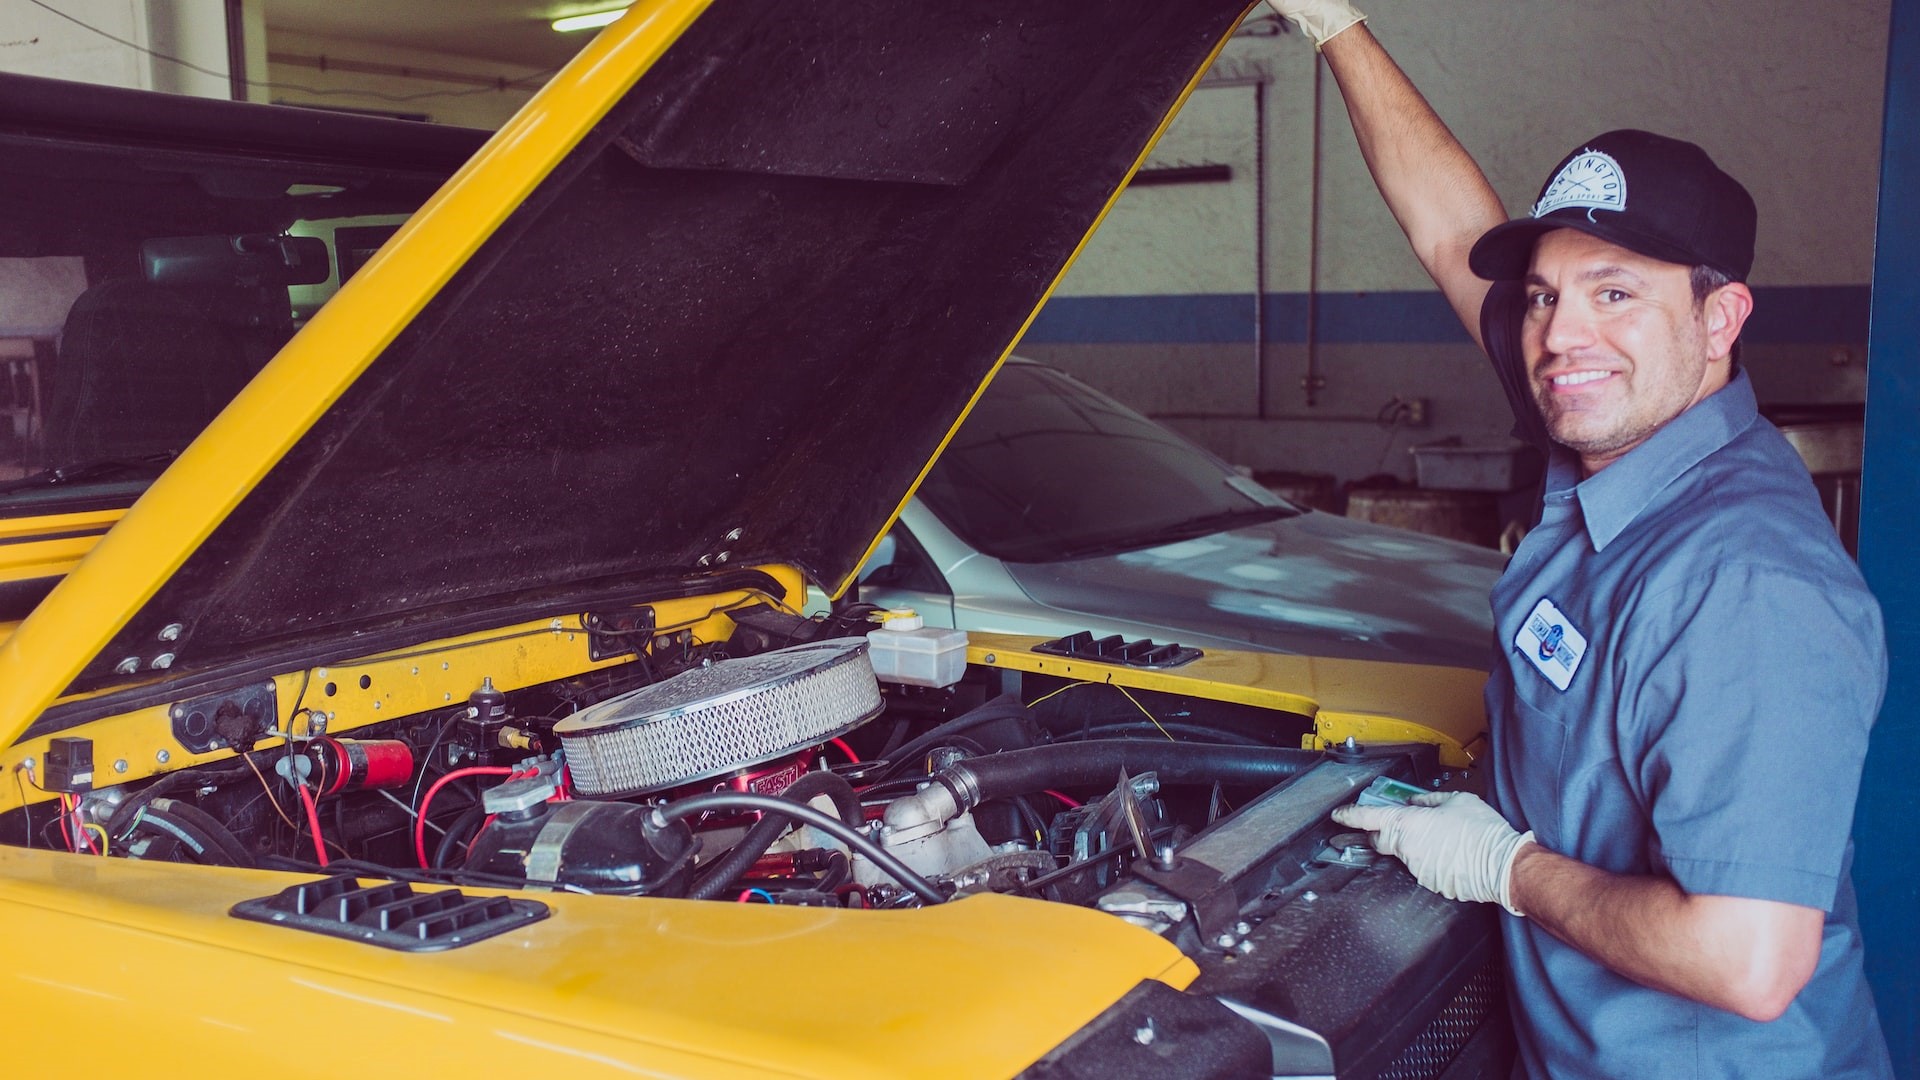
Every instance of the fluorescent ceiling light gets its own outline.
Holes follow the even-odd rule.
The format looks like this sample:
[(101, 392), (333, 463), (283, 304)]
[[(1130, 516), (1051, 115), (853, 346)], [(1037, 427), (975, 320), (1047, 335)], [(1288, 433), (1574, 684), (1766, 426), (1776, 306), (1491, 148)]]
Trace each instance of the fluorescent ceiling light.
[(570, 16), (554, 20), (551, 24), (553, 30), (557, 32), (568, 32), (603, 27), (613, 22), (626, 12), (626, 6), (609, 10)]

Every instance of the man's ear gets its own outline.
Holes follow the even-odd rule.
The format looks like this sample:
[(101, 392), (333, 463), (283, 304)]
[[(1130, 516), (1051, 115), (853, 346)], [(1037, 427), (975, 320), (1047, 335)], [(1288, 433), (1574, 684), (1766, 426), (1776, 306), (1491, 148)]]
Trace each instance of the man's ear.
[(1711, 293), (1702, 303), (1702, 315), (1709, 343), (1709, 359), (1718, 360), (1728, 357), (1754, 307), (1754, 298), (1746, 283), (1734, 282), (1723, 286)]

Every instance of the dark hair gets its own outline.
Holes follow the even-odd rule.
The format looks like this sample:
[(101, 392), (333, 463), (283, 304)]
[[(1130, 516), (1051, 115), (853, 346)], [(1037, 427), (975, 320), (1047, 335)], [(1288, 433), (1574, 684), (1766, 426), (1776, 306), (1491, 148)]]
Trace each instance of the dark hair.
[[(1700, 307), (1712, 293), (1734, 281), (1731, 276), (1719, 270), (1703, 265), (1690, 266), (1690, 282), (1693, 301), (1696, 308)], [(1730, 355), (1733, 369), (1738, 370), (1741, 351), (1740, 343), (1737, 339), (1732, 345)]]
[(1705, 265), (1695, 265), (1690, 268), (1690, 281), (1694, 305), (1699, 306), (1715, 291), (1733, 282), (1733, 278), (1724, 272)]

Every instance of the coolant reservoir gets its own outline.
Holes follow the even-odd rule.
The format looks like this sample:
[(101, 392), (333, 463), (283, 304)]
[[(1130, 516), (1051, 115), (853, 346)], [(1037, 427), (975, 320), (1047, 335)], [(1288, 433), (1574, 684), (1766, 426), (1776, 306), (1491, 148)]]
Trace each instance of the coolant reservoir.
[(925, 627), (921, 617), (910, 611), (887, 611), (879, 614), (881, 627), (867, 634), (874, 671), (879, 681), (930, 687), (947, 687), (959, 682), (965, 667), (967, 635), (964, 630)]

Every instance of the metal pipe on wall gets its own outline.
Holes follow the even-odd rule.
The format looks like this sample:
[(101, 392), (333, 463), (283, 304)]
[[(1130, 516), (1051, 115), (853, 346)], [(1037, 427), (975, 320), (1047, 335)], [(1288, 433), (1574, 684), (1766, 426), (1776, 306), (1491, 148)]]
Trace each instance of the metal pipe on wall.
[(1306, 406), (1310, 408), (1317, 406), (1317, 392), (1325, 383), (1318, 371), (1320, 238), (1322, 206), (1321, 201), (1323, 166), (1322, 116), (1324, 88), (1324, 65), (1317, 50), (1313, 55), (1314, 71), (1311, 128), (1311, 161), (1309, 231), (1309, 274), (1306, 311), (1306, 373), (1302, 380)]
[(1267, 337), (1266, 323), (1268, 215), (1267, 200), (1266, 110), (1267, 82), (1263, 79), (1254, 83), (1255, 169), (1255, 275), (1253, 326), (1253, 354), (1255, 373), (1256, 419), (1267, 419), (1267, 370), (1265, 352)]

